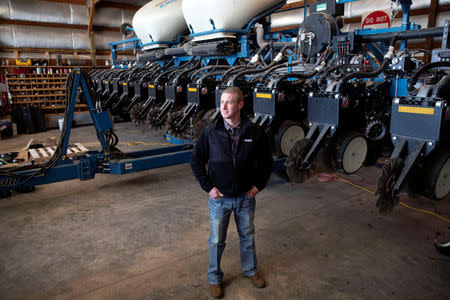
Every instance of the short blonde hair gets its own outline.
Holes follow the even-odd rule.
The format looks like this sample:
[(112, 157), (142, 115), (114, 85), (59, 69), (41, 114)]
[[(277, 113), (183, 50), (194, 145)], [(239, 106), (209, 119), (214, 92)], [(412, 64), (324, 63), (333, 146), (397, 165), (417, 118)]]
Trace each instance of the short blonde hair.
[(226, 93), (234, 95), (237, 97), (238, 103), (244, 101), (244, 98), (243, 93), (240, 88), (236, 87), (227, 87), (222, 93), (222, 94)]

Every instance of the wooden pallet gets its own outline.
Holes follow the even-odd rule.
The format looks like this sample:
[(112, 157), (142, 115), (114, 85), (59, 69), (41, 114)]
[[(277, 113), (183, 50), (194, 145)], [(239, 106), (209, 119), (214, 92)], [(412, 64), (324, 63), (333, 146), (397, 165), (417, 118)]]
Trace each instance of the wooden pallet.
[[(46, 147), (34, 149), (28, 149), (29, 156), (29, 160), (38, 163), (48, 160), (52, 157), (57, 147), (58, 146), (52, 146), (50, 147)], [(75, 143), (77, 144), (71, 145), (67, 148), (67, 157), (75, 157), (83, 155), (88, 151), (89, 151), (86, 147), (79, 143)]]

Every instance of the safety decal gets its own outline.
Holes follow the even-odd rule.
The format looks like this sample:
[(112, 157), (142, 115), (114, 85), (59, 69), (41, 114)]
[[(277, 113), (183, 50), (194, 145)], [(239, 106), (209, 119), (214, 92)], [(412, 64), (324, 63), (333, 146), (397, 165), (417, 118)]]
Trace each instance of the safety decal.
[(407, 113), (420, 114), (433, 115), (434, 113), (434, 108), (419, 107), (403, 106), (399, 106), (398, 111), (400, 112)]

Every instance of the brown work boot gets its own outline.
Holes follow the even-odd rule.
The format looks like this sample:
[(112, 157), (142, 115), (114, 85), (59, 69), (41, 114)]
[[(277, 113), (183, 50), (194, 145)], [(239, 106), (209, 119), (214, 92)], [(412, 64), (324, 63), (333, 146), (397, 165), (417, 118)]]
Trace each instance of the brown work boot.
[(222, 298), (223, 296), (223, 289), (221, 284), (209, 284), (209, 290), (212, 297), (217, 298)]
[(256, 273), (255, 275), (247, 277), (249, 279), (250, 279), (253, 285), (258, 288), (262, 288), (265, 287), (265, 281), (261, 274), (260, 273)]

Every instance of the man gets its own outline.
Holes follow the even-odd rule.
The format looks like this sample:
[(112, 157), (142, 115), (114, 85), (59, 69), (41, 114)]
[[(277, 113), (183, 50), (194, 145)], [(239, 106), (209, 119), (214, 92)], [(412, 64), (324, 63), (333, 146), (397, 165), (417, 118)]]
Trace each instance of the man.
[[(220, 103), (221, 118), (204, 128), (200, 135), (191, 157), (191, 166), (194, 174), (201, 186), (209, 195), (209, 214), (210, 226), (209, 249), (209, 266), (207, 276), (211, 295), (217, 298), (223, 297), (222, 279), (223, 275), (220, 266), (220, 262), (225, 246), (226, 235), (230, 217), (233, 211), (240, 240), (240, 258), (243, 275), (251, 280), (254, 285), (261, 288), (265, 286), (264, 278), (257, 272), (257, 266), (254, 237), (254, 228), (255, 196), (264, 189), (271, 173), (272, 163), (272, 157), (270, 148), (263, 130), (240, 113), (244, 105), (243, 93), (239, 88), (229, 87), (222, 93)], [(208, 162), (208, 173), (205, 166)]]

